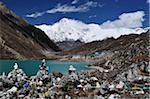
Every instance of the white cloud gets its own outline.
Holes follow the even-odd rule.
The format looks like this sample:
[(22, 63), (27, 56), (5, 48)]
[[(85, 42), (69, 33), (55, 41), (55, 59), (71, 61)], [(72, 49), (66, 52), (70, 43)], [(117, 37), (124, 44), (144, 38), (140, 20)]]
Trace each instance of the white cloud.
[(72, 4), (76, 4), (80, 1), (78, 0), (74, 0), (70, 3)]
[(36, 18), (45, 14), (45, 12), (35, 12), (37, 13), (27, 14), (26, 17), (35, 18)]
[(80, 12), (85, 12), (89, 10), (90, 10), (91, 7), (96, 7), (97, 6), (97, 2), (90, 1), (88, 2), (87, 2), (81, 5), (77, 6), (69, 5), (65, 4), (63, 5), (59, 4), (55, 7), (46, 11), (33, 13), (31, 14), (26, 15), (26, 17), (29, 17), (36, 18), (45, 14), (46, 13), (52, 14), (55, 13), (65, 13)]
[(127, 28), (135, 28), (142, 27), (142, 22), (145, 20), (143, 18), (145, 15), (143, 11), (136, 11), (138, 12), (124, 13), (119, 16), (119, 19), (118, 19), (114, 21), (109, 21), (108, 19), (108, 21), (103, 23), (101, 26), (103, 28), (118, 28), (122, 27)]
[(147, 3), (150, 4), (150, 0), (147, 0)]
[(90, 7), (95, 7), (97, 4), (97, 2), (89, 1), (91, 2), (88, 2), (82, 5), (75, 7), (77, 6), (71, 6), (64, 4), (66, 5), (61, 5), (59, 4), (54, 8), (47, 11), (45, 12), (50, 13), (55, 13), (59, 12), (62, 13), (75, 12), (84, 12), (88, 11)]
[[(76, 20), (72, 19), (64, 18), (52, 25), (48, 25), (42, 24), (44, 25), (35, 26), (41, 29), (53, 40), (57, 42), (58, 41), (63, 41), (71, 39), (72, 40), (76, 40), (80, 39), (80, 40), (85, 42), (89, 42), (97, 40), (101, 40), (106, 38), (108, 37), (112, 37), (116, 38), (120, 36), (125, 34), (136, 33), (138, 34), (145, 31), (145, 30), (139, 27), (142, 25), (136, 25), (135, 23), (140, 24), (141, 24), (142, 20), (139, 22), (138, 18), (140, 19), (144, 16), (136, 18), (136, 20), (130, 21), (132, 20), (128, 18), (130, 20), (127, 22), (131, 21), (130, 23), (130, 24), (124, 24), (123, 27), (119, 25), (118, 24), (112, 27), (112, 25), (109, 25), (112, 24), (114, 22), (119, 21), (117, 20), (111, 21), (108, 25), (108, 21), (106, 25), (105, 23), (105, 27), (109, 27), (111, 26), (111, 28), (104, 28), (104, 23), (100, 25), (98, 24), (88, 24), (84, 23), (81, 21)], [(119, 16), (120, 19), (124, 18), (126, 15), (131, 14), (135, 15), (136, 12), (132, 12), (134, 13), (125, 13)], [(136, 28), (133, 29), (133, 26), (129, 25), (132, 24), (135, 25)], [(122, 24), (121, 22), (125, 22), (120, 20), (120, 24)], [(136, 22), (134, 23), (134, 21), (138, 21)], [(138, 10), (137, 13), (139, 12)]]

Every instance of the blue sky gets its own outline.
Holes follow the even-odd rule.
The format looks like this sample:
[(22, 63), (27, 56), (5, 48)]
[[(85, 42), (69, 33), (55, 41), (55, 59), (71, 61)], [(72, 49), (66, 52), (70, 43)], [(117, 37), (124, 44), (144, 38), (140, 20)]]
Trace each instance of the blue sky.
[(149, 25), (149, 6), (148, 0), (1, 0), (3, 3), (7, 5), (7, 7), (14, 11), (16, 14), (24, 18), (34, 25), (47, 24), (53, 24), (59, 20), (65, 17), (71, 19), (79, 20), (85, 23), (94, 23), (101, 24), (109, 20), (112, 21), (118, 19), (118, 15), (119, 17), (122, 13), (126, 13), (139, 11), (143, 11), (145, 16), (144, 15), (144, 19), (142, 27), (148, 27)]

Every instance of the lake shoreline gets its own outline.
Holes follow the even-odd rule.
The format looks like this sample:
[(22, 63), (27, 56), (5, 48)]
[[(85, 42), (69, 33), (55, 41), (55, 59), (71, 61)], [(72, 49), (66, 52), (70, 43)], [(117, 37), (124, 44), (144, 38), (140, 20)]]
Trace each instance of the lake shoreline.
[[(1, 64), (0, 68), (2, 69), (0, 69), (1, 75), (4, 71), (7, 74), (12, 68), (13, 65), (16, 61), (19, 64), (20, 68), (24, 69), (28, 76), (29, 75), (35, 75), (39, 68), (39, 66), (41, 63), (41, 61), (39, 60), (0, 60), (0, 64)], [(67, 74), (67, 69), (68, 69), (70, 65), (74, 65), (77, 69), (78, 72), (83, 71), (89, 69), (88, 65), (91, 63), (87, 62), (82, 62), (66, 61), (50, 60), (46, 60), (47, 62), (48, 68), (49, 66), (49, 71), (50, 73), (55, 72), (55, 71), (60, 72), (64, 74)]]

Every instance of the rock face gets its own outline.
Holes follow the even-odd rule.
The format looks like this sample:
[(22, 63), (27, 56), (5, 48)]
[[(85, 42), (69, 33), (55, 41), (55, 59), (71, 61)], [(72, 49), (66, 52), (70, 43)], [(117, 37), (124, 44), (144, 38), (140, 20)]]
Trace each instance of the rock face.
[(55, 45), (53, 41), (51, 41), (45, 33), (41, 30), (31, 25), (30, 24), (7, 8), (4, 4), (0, 2), (0, 40), (0, 47), (1, 53), (0, 58), (3, 59), (38, 59), (45, 58), (45, 51), (59, 51), (60, 49)]

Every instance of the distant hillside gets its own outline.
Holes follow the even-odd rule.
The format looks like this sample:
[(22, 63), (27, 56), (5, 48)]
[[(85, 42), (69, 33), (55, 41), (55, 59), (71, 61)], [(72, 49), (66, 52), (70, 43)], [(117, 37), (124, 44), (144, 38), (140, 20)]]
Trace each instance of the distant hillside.
[(84, 44), (84, 43), (79, 40), (75, 41), (68, 41), (56, 42), (57, 46), (59, 46), (63, 51), (67, 51), (75, 48), (80, 46)]
[(120, 37), (116, 39), (114, 38), (109, 38), (99, 41), (95, 41), (88, 43), (85, 44), (79, 47), (69, 51), (65, 52), (66, 55), (66, 53), (69, 54), (85, 54), (92, 53), (98, 51), (110, 50), (112, 51), (124, 49), (128, 47), (133, 43), (135, 43), (139, 41), (143, 41), (148, 43), (149, 37), (149, 35), (150, 31), (147, 31), (147, 32), (139, 34), (133, 34), (120, 36)]
[(59, 51), (61, 50), (56, 46), (54, 42), (50, 40), (46, 34), (41, 30), (31, 25), (30, 24), (7, 8), (4, 4), (0, 2), (0, 44), (0, 51), (1, 49), (0, 59), (37, 59), (46, 58), (46, 56), (45, 52), (48, 51), (52, 52)]

